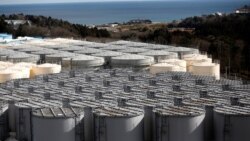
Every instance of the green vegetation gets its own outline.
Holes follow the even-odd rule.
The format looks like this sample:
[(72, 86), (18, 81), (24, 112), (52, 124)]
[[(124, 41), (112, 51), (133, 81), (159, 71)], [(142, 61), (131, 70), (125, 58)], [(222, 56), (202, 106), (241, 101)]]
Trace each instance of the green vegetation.
[[(122, 33), (121, 36), (122, 39), (131, 40), (139, 40), (145, 42), (164, 44), (170, 44), (178, 46), (185, 46), (195, 48), (199, 48), (202, 52), (206, 52), (211, 55), (215, 60), (220, 60), (221, 68), (221, 72), (231, 76), (235, 76), (235, 74), (240, 77), (247, 79), (250, 79), (250, 40), (249, 36), (250, 30), (250, 14), (230, 14), (228, 15), (219, 16), (217, 15), (211, 15), (199, 17), (193, 17), (187, 18), (178, 23), (174, 22), (164, 26), (161, 26), (156, 29), (149, 28), (148, 30), (141, 30), (143, 27), (138, 28), (137, 34), (135, 34), (135, 29), (133, 30), (133, 34), (126, 33), (125, 37)], [(177, 29), (173, 30), (170, 29)]]
[[(28, 15), (19, 14), (17, 15), (11, 15), (7, 16), (3, 15), (0, 18), (0, 32), (4, 32), (11, 33), (16, 37), (21, 36), (29, 36), (50, 37), (72, 37), (76, 38), (95, 37), (99, 37), (97, 38), (105, 37), (109, 37), (110, 35), (108, 31), (103, 29), (99, 30), (96, 28), (89, 28), (85, 26), (78, 24), (72, 24), (66, 21), (51, 18), (51, 17), (38, 16)], [(32, 22), (31, 23), (31, 24), (27, 23), (21, 25), (16, 28), (12, 25), (9, 25), (3, 21), (5, 20), (24, 20)]]

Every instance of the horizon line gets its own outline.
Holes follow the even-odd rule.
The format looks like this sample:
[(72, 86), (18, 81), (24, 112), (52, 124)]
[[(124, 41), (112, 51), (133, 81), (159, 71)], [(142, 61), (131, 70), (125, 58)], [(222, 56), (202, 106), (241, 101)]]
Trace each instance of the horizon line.
[(23, 2), (25, 3), (12, 3), (0, 4), (0, 6), (9, 5), (32, 5), (49, 4), (62, 4), (79, 3), (109, 3), (113, 2), (117, 3), (124, 2), (195, 2), (193, 1), (198, 2), (205, 2), (209, 1), (214, 2), (222, 2), (222, 1), (225, 2), (225, 1), (230, 2), (235, 2), (239, 1), (243, 2), (246, 1), (250, 2), (249, 0), (220, 0), (220, 1), (216, 0), (204, 0), (200, 1), (196, 0), (187, 0), (189, 1), (185, 0), (135, 0), (137, 1), (127, 0), (117, 1), (111, 0), (103, 1), (99, 0), (97, 1), (86, 1), (80, 2), (81, 1), (76, 2), (78, 1), (69, 2), (71, 1), (67, 2), (46, 2), (42, 3), (44, 2), (27, 3)]

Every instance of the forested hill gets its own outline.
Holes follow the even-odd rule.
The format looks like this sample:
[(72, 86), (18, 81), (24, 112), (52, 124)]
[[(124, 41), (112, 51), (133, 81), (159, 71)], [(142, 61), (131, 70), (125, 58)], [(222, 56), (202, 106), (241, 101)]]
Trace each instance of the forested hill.
[[(98, 30), (97, 28), (89, 28), (83, 25), (77, 24), (73, 24), (66, 21), (61, 20), (52, 18), (50, 17), (38, 16), (28, 15), (18, 14), (14, 14), (16, 15), (11, 15), (5, 16), (7, 15), (1, 15), (0, 18), (0, 32), (3, 32), (12, 33), (15, 37), (20, 36), (29, 36), (50, 37), (69, 37), (80, 38), (84, 38), (88, 36), (95, 37), (109, 37), (110, 35), (108, 31), (102, 29)], [(27, 23), (19, 25), (18, 27), (6, 23), (5, 20), (20, 20), (27, 21)]]
[[(193, 17), (187, 18), (178, 23), (174, 22), (156, 29), (152, 30), (145, 30), (144, 34), (141, 33), (137, 36), (133, 34), (132, 38), (137, 38), (144, 42), (149, 42), (165, 44), (171, 44), (179, 46), (184, 46), (198, 48), (202, 51), (204, 51), (213, 56), (214, 59), (220, 60), (221, 68), (221, 72), (233, 76), (238, 76), (250, 80), (250, 14), (230, 14), (228, 15), (210, 15), (198, 17)], [(171, 29), (193, 29), (192, 31), (188, 30), (179, 30), (171, 31)]]
[(250, 80), (250, 14), (232, 14), (228, 15), (220, 16), (212, 15), (204, 17), (199, 17), (187, 18), (177, 25), (180, 27), (196, 28), (195, 29), (193, 37), (198, 41), (198, 45), (200, 49), (206, 51), (213, 56), (213, 58), (219, 59), (221, 63), (221, 68), (222, 72), (229, 74), (229, 73), (233, 73), (237, 75), (245, 78)]

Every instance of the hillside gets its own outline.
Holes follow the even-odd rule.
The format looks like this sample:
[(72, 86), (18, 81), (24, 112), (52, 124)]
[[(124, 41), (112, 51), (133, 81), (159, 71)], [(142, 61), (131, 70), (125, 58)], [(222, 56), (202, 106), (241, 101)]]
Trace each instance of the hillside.
[[(91, 28), (89, 28), (86, 26), (78, 24), (73, 24), (66, 21), (50, 18), (52, 17), (37, 16), (29, 15), (17, 14), (15, 15), (10, 15), (8, 16), (4, 15), (0, 16), (0, 32), (4, 32), (11, 33), (16, 37), (21, 36), (28, 36), (49, 37), (63, 37), (84, 38), (89, 36), (92, 37), (102, 38), (110, 36), (109, 32), (103, 29)], [(27, 23), (21, 24), (17, 26), (16, 25), (8, 24), (5, 21), (8, 20), (20, 20), (27, 21)]]
[(198, 48), (202, 51), (206, 52), (211, 55), (216, 59), (220, 60), (221, 68), (221, 72), (228, 75), (233, 77), (238, 76), (246, 79), (250, 79), (250, 42), (249, 38), (250, 28), (250, 14), (231, 14), (222, 16), (216, 15), (210, 15), (199, 17), (193, 17), (187, 18), (179, 22), (174, 22), (167, 24), (157, 24), (133, 25), (121, 26), (117, 27), (120, 32), (116, 33), (112, 33), (112, 37), (119, 39), (140, 41), (145, 42), (163, 44), (169, 44), (177, 46), (185, 46), (193, 48)]

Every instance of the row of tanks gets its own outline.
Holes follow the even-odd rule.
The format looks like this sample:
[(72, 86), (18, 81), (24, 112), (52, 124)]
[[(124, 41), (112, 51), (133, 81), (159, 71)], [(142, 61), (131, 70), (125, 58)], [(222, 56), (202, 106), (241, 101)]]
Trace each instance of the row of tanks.
[(21, 141), (112, 141), (191, 141), (248, 141), (250, 137), (248, 133), (250, 126), (250, 86), (245, 84), (241, 81), (224, 79), (218, 80), (210, 76), (200, 76), (185, 72), (171, 72), (152, 74), (147, 71), (135, 71), (126, 68), (122, 69), (100, 69), (64, 71), (58, 74), (44, 75), (37, 76), (32, 79), (22, 79), (9, 81), (0, 85), (0, 140), (6, 140), (15, 139)]
[(49, 63), (53, 63), (62, 65), (62, 68), (67, 70), (74, 69), (83, 69), (92, 67), (99, 68), (114, 68), (131, 67), (141, 69), (150, 68), (152, 73), (156, 73), (170, 71), (179, 71), (190, 72), (197, 75), (204, 75), (215, 76), (218, 80), (220, 77), (220, 65), (206, 55), (201, 55), (198, 49), (196, 48), (177, 47), (169, 45), (161, 45), (128, 41), (118, 41), (106, 43), (99, 43), (77, 40), (59, 38), (53, 39), (39, 39), (29, 38), (26, 40), (22, 39), (13, 40), (12, 42), (4, 44), (5, 48), (0, 48), (0, 60), (4, 61), (17, 62)]

